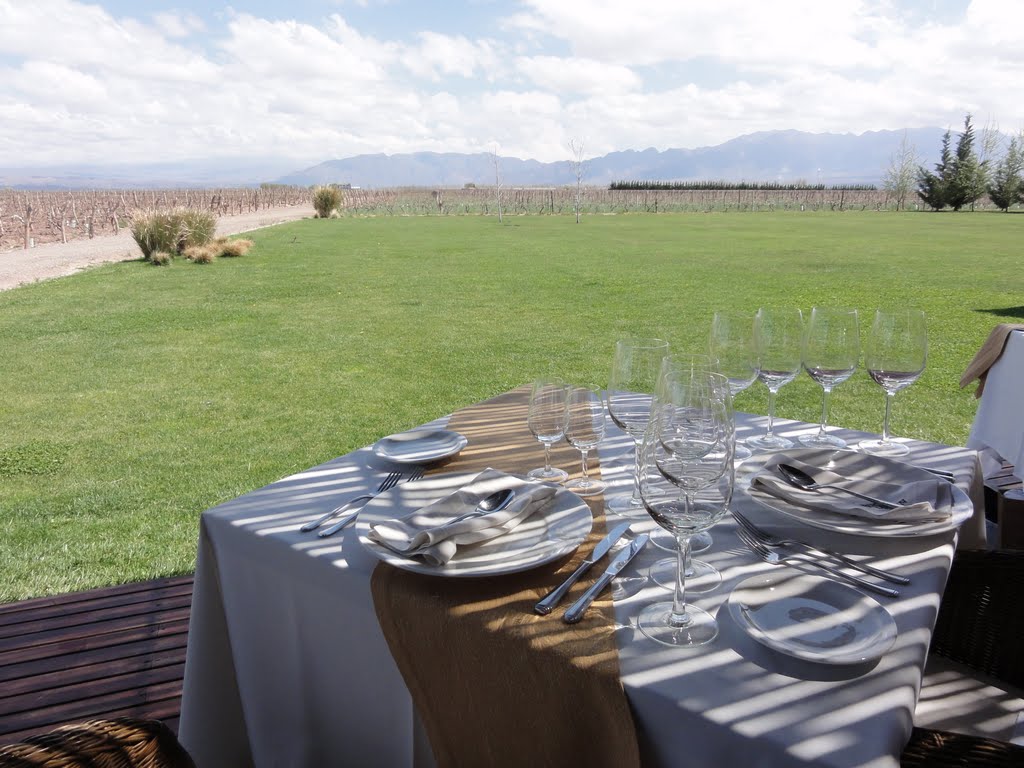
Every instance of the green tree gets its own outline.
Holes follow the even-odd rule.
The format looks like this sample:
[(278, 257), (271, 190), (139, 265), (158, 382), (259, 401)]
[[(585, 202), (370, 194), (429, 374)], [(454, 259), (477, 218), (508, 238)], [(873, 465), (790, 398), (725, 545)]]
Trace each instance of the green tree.
[(1019, 140), (1015, 137), (1011, 139), (1005, 154), (995, 169), (992, 182), (988, 187), (988, 194), (995, 205), (1005, 211), (1017, 202), (1024, 202), (1024, 182), (1022, 182), (1022, 172), (1024, 172), (1024, 156)]
[(946, 206), (948, 181), (953, 163), (953, 157), (951, 149), (951, 133), (948, 129), (943, 136), (940, 160), (935, 167), (937, 173), (932, 173), (922, 166), (918, 167), (917, 188), (917, 193), (924, 203), (935, 210), (940, 210)]
[(974, 148), (975, 136), (970, 113), (965, 117), (964, 130), (960, 135), (952, 165), (948, 175), (945, 202), (957, 212), (967, 205), (971, 205), (985, 193), (988, 173), (987, 162), (980, 162)]

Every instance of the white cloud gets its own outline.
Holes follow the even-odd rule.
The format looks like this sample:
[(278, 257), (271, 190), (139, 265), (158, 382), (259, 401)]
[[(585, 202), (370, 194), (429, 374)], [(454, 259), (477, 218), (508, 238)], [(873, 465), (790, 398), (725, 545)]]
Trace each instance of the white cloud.
[[(847, 132), (932, 125), (960, 127), (965, 111), (1014, 132), (1024, 124), (1024, 4), (1016, 0), (960, 0), (962, 13), (929, 18), (895, 0), (776, 0), (772, 4), (730, 0), (701, 4), (648, 0), (642, 11), (623, 0), (534, 0), (472, 7), (494, 16), (484, 24), (462, 25), (456, 14), (440, 15), (433, 27), (386, 32), (389, 7), (380, 2), (334, 2), (338, 13), (314, 18), (266, 19), (240, 9), (205, 17), (169, 8), (138, 17), (119, 16), (77, 0), (0, 0), (0, 76), (9, 87), (0, 91), (0, 150), (19, 164), (77, 162), (97, 155), (139, 161), (233, 155), (294, 158), (297, 165), (366, 152), (491, 151), (544, 160), (568, 159), (567, 140), (584, 138), (588, 155), (629, 148), (702, 146), (759, 130), (782, 129)], [(373, 28), (356, 22), (377, 13)]]
[(156, 25), (166, 36), (174, 38), (183, 38), (195, 33), (205, 31), (205, 25), (199, 17), (192, 13), (183, 14), (172, 12), (156, 13), (153, 18)]

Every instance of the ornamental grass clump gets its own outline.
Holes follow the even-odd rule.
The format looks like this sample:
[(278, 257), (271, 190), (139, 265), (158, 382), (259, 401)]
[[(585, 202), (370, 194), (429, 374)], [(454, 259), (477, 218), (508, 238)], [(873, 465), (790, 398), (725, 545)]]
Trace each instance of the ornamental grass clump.
[(342, 195), (340, 190), (335, 187), (329, 186), (319, 186), (314, 188), (312, 195), (312, 203), (318, 218), (330, 218), (333, 212), (340, 208), (342, 201)]
[(173, 257), (171, 253), (166, 251), (155, 251), (149, 255), (149, 261), (156, 266), (168, 266), (172, 263)]
[(222, 239), (217, 241), (217, 246), (219, 251), (219, 255), (224, 258), (233, 258), (240, 257), (246, 254), (253, 245), (253, 241), (246, 239), (236, 239), (232, 240)]
[(213, 262), (216, 257), (216, 249), (215, 244), (207, 244), (205, 245), (194, 245), (186, 247), (184, 251), (185, 258), (195, 263), (207, 264)]
[(216, 218), (210, 212), (184, 209), (167, 212), (143, 212), (133, 215), (131, 225), (132, 235), (143, 254), (144, 259), (151, 261), (154, 253), (162, 252), (181, 256), (190, 246), (201, 246), (208, 243), (214, 238), (216, 227)]

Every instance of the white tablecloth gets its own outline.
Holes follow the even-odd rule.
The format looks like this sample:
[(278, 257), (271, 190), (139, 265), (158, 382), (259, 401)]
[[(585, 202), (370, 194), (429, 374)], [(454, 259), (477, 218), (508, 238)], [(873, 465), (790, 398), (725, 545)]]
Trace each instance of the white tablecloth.
[[(431, 764), (430, 750), (418, 728), (411, 701), (375, 619), (368, 580), (377, 561), (361, 547), (352, 528), (328, 540), (297, 531), (300, 525), (344, 500), (373, 488), (388, 469), (365, 448), (208, 510), (202, 517), (179, 737), (202, 768), (233, 766), (406, 766)], [(909, 733), (923, 664), (954, 547), (954, 535), (899, 541), (848, 537), (830, 541), (852, 552), (871, 553), (879, 566), (899, 569), (914, 580), (897, 601), (880, 598), (895, 618), (900, 633), (894, 647), (877, 665), (861, 670), (800, 663), (760, 647), (732, 624), (724, 604), (734, 584), (773, 567), (756, 560), (736, 537), (729, 518), (713, 529), (715, 547), (700, 556), (722, 571), (725, 583), (711, 594), (691, 596), (694, 603), (717, 614), (722, 630), (719, 639), (699, 650), (677, 650), (656, 645), (632, 627), (640, 607), (667, 594), (653, 583), (616, 607), (622, 680), (636, 718), (647, 766), (709, 766), (894, 766)], [(953, 470), (980, 508), (980, 475), (975, 452), (912, 441), (914, 462)], [(602, 474), (614, 491), (629, 491), (631, 442), (613, 429), (601, 450)], [(639, 574), (666, 553), (650, 545), (630, 567)], [(773, 519), (750, 500), (738, 495), (734, 503), (763, 523)], [(764, 419), (740, 415), (740, 436), (764, 430)], [(962, 529), (961, 538), (984, 537), (983, 519), (978, 515)], [(817, 427), (785, 421), (776, 423), (782, 433), (797, 434)], [(851, 441), (865, 435), (837, 430)], [(633, 529), (655, 528), (653, 522), (641, 521)]]
[(1015, 465), (1015, 475), (1024, 480), (1024, 332), (1014, 331), (1008, 336), (1002, 356), (989, 369), (986, 379), (985, 386), (971, 430), (968, 447), (979, 449), (989, 448), (995, 451), (999, 456)]

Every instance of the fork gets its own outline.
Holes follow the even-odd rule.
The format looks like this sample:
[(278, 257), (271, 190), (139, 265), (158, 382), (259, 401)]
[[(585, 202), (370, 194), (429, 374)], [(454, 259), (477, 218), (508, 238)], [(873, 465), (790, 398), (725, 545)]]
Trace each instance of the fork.
[(364, 499), (369, 500), (375, 495), (389, 489), (395, 485), (401, 477), (401, 472), (395, 471), (388, 474), (381, 482), (377, 488), (375, 494), (366, 494), (355, 497), (336, 507), (317, 520), (304, 524), (300, 529), (301, 532), (309, 532), (319, 527), (354, 503)]
[(749, 534), (769, 549), (784, 548), (796, 548), (802, 551), (809, 552), (818, 551), (847, 565), (857, 570), (897, 584), (910, 584), (910, 579), (904, 576), (870, 566), (853, 559), (841, 553), (823, 549), (818, 549), (802, 541), (774, 535), (760, 528), (737, 511), (732, 509), (733, 516), (739, 525), (746, 529)]
[[(769, 548), (754, 538), (741, 524), (736, 530), (739, 537), (755, 555), (765, 562), (772, 565), (785, 565), (786, 561), (793, 558), (792, 554), (781, 554)], [(858, 577), (852, 576), (818, 562), (801, 561), (815, 566), (829, 574), (848, 581), (870, 591), (892, 598), (900, 596), (897, 590), (874, 584)]]
[[(391, 473), (398, 476), (382, 489), (378, 489), (377, 493), (365, 495), (352, 500), (349, 504), (355, 501), (361, 500), (365, 500), (363, 505), (356, 511), (344, 517), (340, 520), (323, 530), (318, 532), (318, 536), (322, 538), (330, 536), (354, 522), (365, 504), (385, 490), (388, 490), (398, 484), (399, 481), (408, 482), (420, 479), (424, 473), (423, 468), (417, 468), (403, 479), (401, 473)], [(386, 483), (391, 477), (390, 474), (385, 480)]]

